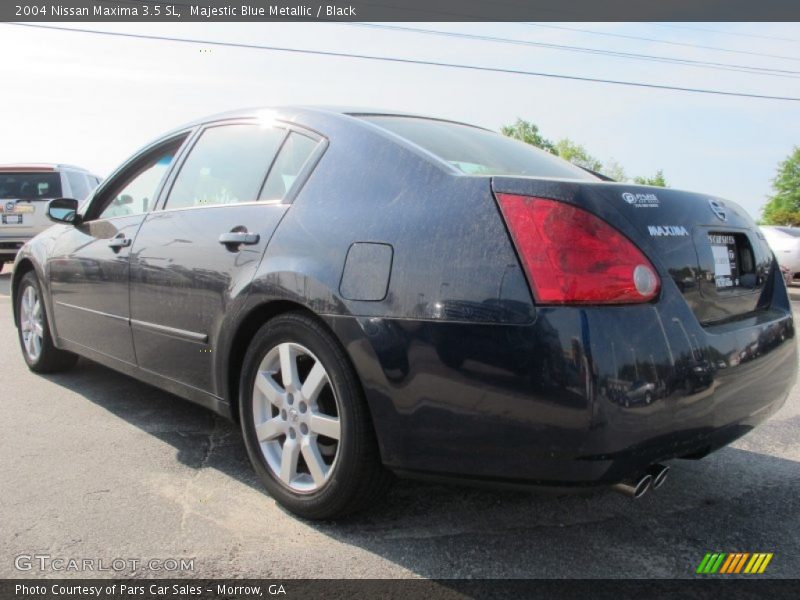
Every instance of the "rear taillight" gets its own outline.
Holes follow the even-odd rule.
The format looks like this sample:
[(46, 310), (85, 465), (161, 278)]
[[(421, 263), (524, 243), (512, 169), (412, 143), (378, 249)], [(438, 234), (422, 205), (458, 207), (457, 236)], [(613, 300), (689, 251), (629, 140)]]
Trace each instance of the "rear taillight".
[(536, 301), (545, 304), (619, 304), (647, 302), (656, 296), (660, 288), (660, 281), (651, 263), (631, 241), (600, 218), (572, 205), (554, 200), (507, 194), (496, 194), (500, 207), (524, 267)]

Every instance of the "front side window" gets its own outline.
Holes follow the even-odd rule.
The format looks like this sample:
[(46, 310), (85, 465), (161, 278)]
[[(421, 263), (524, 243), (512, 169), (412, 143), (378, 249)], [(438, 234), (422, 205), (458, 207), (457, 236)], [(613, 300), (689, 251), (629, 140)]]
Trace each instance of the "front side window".
[(257, 200), (268, 169), (286, 134), (286, 130), (261, 126), (257, 124), (235, 124), (207, 128), (195, 144), (180, 170), (165, 205), (166, 210), (204, 206), (233, 204)]
[(0, 172), (0, 199), (12, 199), (35, 200), (52, 199), (62, 196), (61, 182), (59, 172)]
[(183, 138), (166, 146), (146, 157), (131, 171), (124, 173), (119, 185), (102, 192), (101, 202), (105, 204), (97, 218), (102, 219), (145, 213), (152, 209), (161, 182), (166, 174)]
[(553, 177), (597, 181), (598, 178), (560, 158), (527, 144), (490, 131), (467, 125), (445, 121), (416, 117), (373, 115), (358, 115), (363, 119), (389, 131), (424, 149), (468, 175)]

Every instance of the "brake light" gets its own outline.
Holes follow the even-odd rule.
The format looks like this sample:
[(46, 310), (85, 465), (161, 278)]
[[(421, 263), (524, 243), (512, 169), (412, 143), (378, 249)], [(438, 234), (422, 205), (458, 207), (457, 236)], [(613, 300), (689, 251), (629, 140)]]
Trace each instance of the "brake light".
[(536, 301), (545, 304), (619, 304), (647, 302), (656, 296), (660, 288), (660, 281), (651, 263), (631, 241), (604, 221), (586, 211), (566, 203), (548, 199), (508, 194), (496, 194), (501, 210), (524, 267)]

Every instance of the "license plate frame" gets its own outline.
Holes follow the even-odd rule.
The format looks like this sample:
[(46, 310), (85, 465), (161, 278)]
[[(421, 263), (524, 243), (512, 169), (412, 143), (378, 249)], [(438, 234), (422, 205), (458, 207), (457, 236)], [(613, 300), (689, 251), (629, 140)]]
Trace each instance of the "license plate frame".
[(1, 219), (2, 225), (23, 225), (23, 214), (2, 214)]

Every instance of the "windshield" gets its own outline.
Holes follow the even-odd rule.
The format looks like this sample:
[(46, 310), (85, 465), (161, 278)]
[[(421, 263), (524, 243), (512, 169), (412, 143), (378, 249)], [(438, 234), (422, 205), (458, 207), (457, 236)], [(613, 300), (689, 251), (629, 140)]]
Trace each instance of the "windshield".
[(15, 173), (1, 172), (0, 177), (0, 199), (24, 199), (29, 200), (58, 198), (62, 194), (61, 189), (60, 174), (56, 172), (29, 172)]
[(598, 181), (597, 177), (549, 153), (522, 142), (489, 131), (463, 124), (416, 117), (373, 115), (358, 115), (363, 119), (379, 126), (425, 149), (464, 173), (471, 175), (498, 175), (550, 177)]

